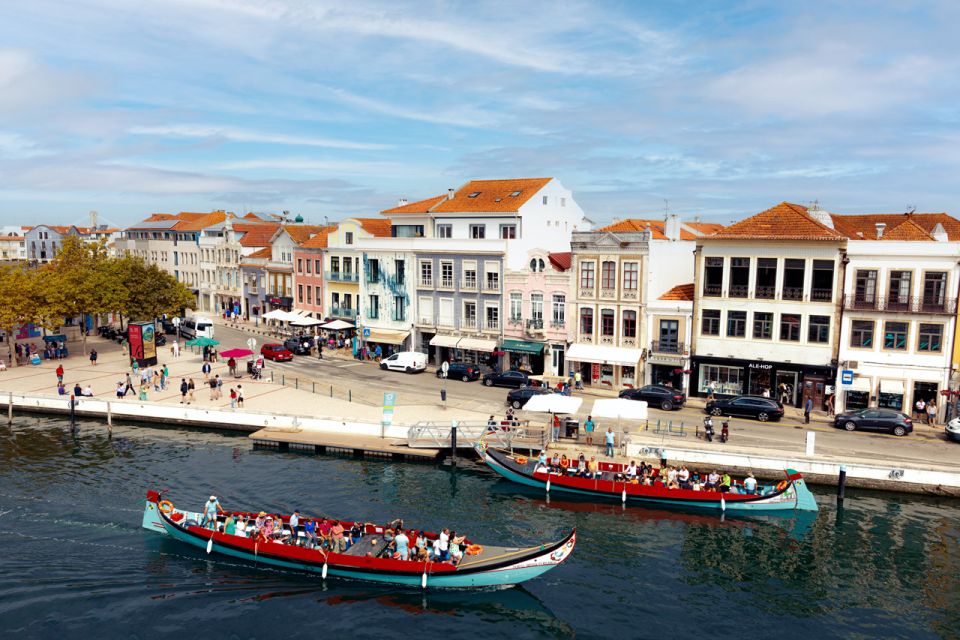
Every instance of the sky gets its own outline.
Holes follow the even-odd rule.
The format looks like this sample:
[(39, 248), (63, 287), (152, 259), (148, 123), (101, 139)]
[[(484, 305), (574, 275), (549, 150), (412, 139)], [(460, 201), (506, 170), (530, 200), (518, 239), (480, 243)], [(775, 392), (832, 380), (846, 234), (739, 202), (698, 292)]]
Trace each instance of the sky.
[(674, 213), (728, 224), (785, 200), (841, 212), (946, 211), (960, 216), (960, 48), (957, 40), (958, 2), (598, 2), (515, 0), (511, 2), (260, 0), (0, 0), (0, 225), (86, 223), (94, 209), (102, 222), (125, 226), (158, 211), (292, 211), (314, 222), (374, 214), (397, 203), (437, 195), (470, 179), (554, 176), (570, 189), (589, 218), (598, 223)]

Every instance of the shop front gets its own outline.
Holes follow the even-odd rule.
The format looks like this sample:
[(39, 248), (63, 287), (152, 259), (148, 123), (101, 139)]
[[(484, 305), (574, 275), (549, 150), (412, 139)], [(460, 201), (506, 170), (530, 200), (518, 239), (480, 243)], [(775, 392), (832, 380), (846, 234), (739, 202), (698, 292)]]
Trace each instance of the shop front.
[(265, 307), (269, 310), (274, 310), (279, 309), (285, 311), (292, 311), (293, 298), (284, 296), (273, 296), (265, 299)]
[(683, 356), (658, 353), (654, 352), (649, 354), (647, 361), (649, 368), (649, 383), (667, 386), (680, 390), (685, 390), (685, 375), (689, 375), (689, 359)]
[(570, 345), (565, 357), (570, 362), (568, 366), (569, 372), (580, 371), (584, 385), (612, 388), (631, 388), (642, 385), (642, 380), (638, 380), (637, 375), (643, 355), (641, 349), (636, 349), (578, 343)]
[(406, 344), (410, 335), (410, 331), (403, 331), (372, 328), (369, 327), (364, 330), (363, 334), (370, 333), (363, 336), (363, 342), (367, 349), (367, 353), (371, 355), (375, 353), (377, 347), (379, 346), (381, 351), (381, 359), (394, 353), (406, 350)]
[(443, 362), (455, 361), (454, 351), (461, 336), (439, 334), (431, 335), (428, 341), (427, 339), (428, 334), (424, 334), (424, 341), (428, 346), (428, 353), (429, 359), (434, 365), (438, 366)]
[(541, 376), (544, 372), (544, 352), (545, 344), (541, 343), (510, 339), (504, 339), (501, 350), (505, 353), (506, 364), (509, 369), (527, 371)]
[(799, 407), (807, 397), (812, 397), (815, 409), (824, 409), (829, 385), (836, 376), (835, 367), (797, 363), (775, 362), (694, 356), (690, 383), (691, 395), (707, 396), (712, 388), (718, 396), (755, 395), (775, 398), (787, 406)]
[(850, 385), (840, 385), (843, 392), (843, 406), (836, 409), (839, 411), (843, 410), (846, 411), (864, 409), (870, 406), (870, 402), (872, 389), (872, 383), (870, 377), (856, 376)]
[(494, 340), (475, 338), (460, 338), (457, 343), (456, 348), (451, 349), (452, 359), (457, 361), (486, 366), (495, 370), (498, 366), (498, 362), (496, 353), (497, 349), (497, 342)]

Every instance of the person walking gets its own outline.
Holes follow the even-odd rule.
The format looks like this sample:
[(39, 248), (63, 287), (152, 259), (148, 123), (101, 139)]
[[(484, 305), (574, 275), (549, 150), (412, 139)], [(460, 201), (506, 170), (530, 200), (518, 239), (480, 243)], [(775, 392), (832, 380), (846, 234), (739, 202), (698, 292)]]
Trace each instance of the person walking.
[(92, 348), (89, 356), (90, 362), (92, 366), (96, 366), (97, 364), (98, 354), (96, 350)]
[(128, 393), (137, 393), (133, 385), (131, 374), (127, 373), (126, 375), (124, 393), (124, 397)]
[(316, 344), (318, 360), (323, 360), (323, 339), (316, 339)]
[(925, 410), (926, 404), (922, 398), (918, 398), (915, 403), (915, 418), (918, 420), (923, 420), (925, 417)]
[(180, 356), (180, 347), (179, 342), (178, 340), (174, 340), (171, 349), (172, 354), (175, 358)]
[(710, 381), (708, 385), (708, 391), (707, 402), (715, 400), (716, 385), (716, 381)]
[(209, 362), (205, 361), (202, 366), (201, 370), (204, 376), (205, 380), (209, 380), (209, 376), (212, 368)]
[(586, 420), (584, 424), (586, 444), (588, 445), (592, 445), (592, 439), (595, 425), (592, 419), (592, 415), (588, 415)]
[(189, 386), (185, 378), (182, 378), (180, 388), (181, 395), (181, 399), (180, 404), (185, 404), (183, 403), (190, 404), (187, 400), (187, 396), (189, 391)]
[(810, 421), (810, 416), (813, 406), (813, 402), (812, 397), (808, 396), (804, 402), (804, 423), (809, 425)]
[(608, 431), (605, 433), (606, 451), (606, 455), (609, 457), (613, 457), (614, 454), (615, 440), (616, 437), (612, 429), (612, 427), (608, 427)]
[(194, 381), (191, 377), (188, 381), (188, 397), (189, 403), (195, 400), (194, 394), (196, 386)]
[(230, 403), (231, 409), (236, 409), (237, 405), (237, 392), (232, 386), (229, 391)]
[(58, 365), (56, 369), (56, 374), (58, 382), (60, 385), (63, 381), (65, 371), (62, 365)]
[(927, 424), (931, 426), (935, 426), (936, 422), (937, 406), (933, 398), (926, 404)]
[(210, 391), (210, 400), (212, 401), (216, 400), (216, 379), (211, 378), (208, 382), (208, 384)]
[(832, 394), (827, 397), (827, 408), (828, 416), (833, 416), (835, 413), (835, 394)]
[(238, 406), (242, 408), (244, 405), (244, 393), (241, 385), (237, 385), (237, 402)]
[(216, 399), (218, 400), (222, 398), (222, 390), (223, 382), (218, 373), (215, 377), (216, 385)]
[(576, 371), (574, 374), (575, 390), (583, 390), (582, 375), (581, 371)]
[(161, 390), (165, 390), (166, 386), (166, 381), (169, 377), (169, 372), (168, 368), (166, 364), (164, 364), (162, 370), (161, 374), (160, 383)]

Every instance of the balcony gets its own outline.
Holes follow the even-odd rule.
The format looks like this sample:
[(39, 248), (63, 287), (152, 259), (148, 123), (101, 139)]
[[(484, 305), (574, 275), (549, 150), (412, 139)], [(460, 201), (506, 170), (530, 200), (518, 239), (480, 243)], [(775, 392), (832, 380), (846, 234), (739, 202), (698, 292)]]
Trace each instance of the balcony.
[(550, 323), (550, 328), (553, 329), (561, 329), (561, 330), (565, 328), (565, 319), (558, 319), (554, 318)]
[(460, 329), (463, 331), (477, 331), (481, 328), (476, 317), (468, 317), (461, 320), (460, 325)]
[(527, 330), (542, 330), (544, 325), (542, 318), (540, 319), (527, 319), (526, 326)]
[(500, 324), (498, 319), (487, 319), (485, 325), (484, 330), (489, 331), (499, 331)]
[(721, 295), (722, 289), (721, 285), (704, 284), (703, 289), (703, 296), (712, 297), (718, 297)]
[(484, 292), (500, 292), (500, 285), (499, 280), (490, 281), (492, 280), (487, 280), (484, 285)]
[(512, 327), (519, 326), (523, 324), (523, 319), (519, 315), (515, 317), (508, 317), (508, 324)]
[(326, 278), (330, 281), (341, 281), (341, 272), (337, 271), (327, 271)]
[(330, 314), (332, 317), (343, 318), (355, 319), (357, 315), (357, 311), (355, 309), (343, 307), (336, 306), (332, 306), (331, 309)]
[(782, 291), (782, 300), (797, 301), (803, 301), (803, 287), (784, 287)]
[(346, 282), (359, 282), (359, 274), (352, 272), (342, 272), (341, 275), (341, 281)]
[(819, 288), (813, 288), (811, 291), (810, 300), (813, 301), (824, 302), (828, 302), (832, 301), (833, 295), (833, 290), (828, 288), (827, 289)]
[(864, 296), (852, 295), (844, 298), (844, 309), (849, 310), (863, 310), (880, 311), (894, 313), (907, 313), (941, 315), (954, 315), (957, 310), (957, 299), (952, 299), (929, 297), (906, 298), (898, 295), (890, 296)]
[(685, 353), (684, 348), (684, 343), (676, 340), (657, 340), (651, 342), (651, 353), (674, 354), (681, 354)]
[(477, 291), (477, 281), (474, 277), (474, 279), (466, 279), (462, 282), (461, 286), (461, 290), (470, 291)]
[(746, 298), (748, 295), (748, 285), (731, 285), (729, 291), (729, 297), (734, 298)]
[(454, 285), (454, 282), (452, 277), (448, 278), (442, 278), (440, 281), (440, 288), (445, 289), (453, 289)]
[(418, 314), (417, 324), (427, 326), (435, 326), (434, 318), (433, 318), (432, 314)]
[(419, 281), (419, 288), (433, 288), (433, 279), (429, 278), (421, 277)]
[(774, 286), (757, 286), (755, 290), (755, 298), (760, 299), (774, 299), (776, 290)]

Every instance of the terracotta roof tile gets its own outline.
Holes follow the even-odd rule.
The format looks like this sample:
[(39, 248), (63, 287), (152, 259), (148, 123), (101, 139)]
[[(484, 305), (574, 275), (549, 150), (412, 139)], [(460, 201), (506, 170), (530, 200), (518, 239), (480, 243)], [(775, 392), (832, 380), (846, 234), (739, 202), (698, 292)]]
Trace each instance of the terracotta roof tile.
[(776, 206), (726, 227), (709, 237), (723, 239), (800, 240), (815, 240), (822, 241), (843, 239), (843, 234), (814, 219), (808, 212), (807, 208), (801, 205), (783, 202)]
[(272, 248), (268, 246), (258, 250), (245, 257), (252, 258), (261, 259), (265, 258), (268, 259), (272, 257)]
[(548, 256), (551, 263), (557, 270), (562, 271), (570, 270), (572, 263), (572, 252), (558, 252), (556, 253), (550, 253)]
[(284, 225), (283, 228), (297, 245), (301, 245), (325, 227), (318, 225), (294, 224), (290, 224), (288, 225)]
[(436, 205), (445, 199), (446, 196), (442, 195), (414, 202), (381, 211), (382, 214), (424, 214), (429, 212)]
[[(852, 215), (830, 214), (836, 229), (851, 239), (876, 240), (876, 225), (881, 222), (887, 226), (881, 239), (904, 240), (934, 240), (932, 234), (937, 224), (942, 225), (950, 241), (960, 240), (960, 221), (945, 213), (900, 213), (896, 214), (866, 214)], [(931, 237), (920, 237), (912, 226), (916, 226)], [(891, 235), (895, 229), (900, 229), (908, 220), (913, 225), (905, 227), (897, 234)]]
[(301, 244), (301, 248), (327, 248), (329, 234), (337, 229), (337, 225), (331, 225), (323, 228), (307, 241)]
[(391, 237), (392, 233), (390, 220), (375, 218), (353, 218), (360, 224), (363, 229), (375, 237)]
[(886, 229), (881, 239), (908, 241), (935, 241), (934, 237), (915, 222), (908, 219), (892, 229)]
[(691, 222), (683, 222), (684, 225), (698, 231), (703, 235), (711, 235), (720, 231), (725, 228), (724, 225), (717, 223)]
[(200, 231), (210, 226), (224, 222), (227, 214), (223, 211), (217, 211), (207, 214), (201, 214), (200, 217), (193, 217), (199, 214), (186, 213), (186, 217), (182, 211), (178, 216), (184, 220), (173, 227), (176, 231)]
[(255, 224), (233, 223), (234, 231), (244, 234), (240, 237), (239, 244), (244, 247), (269, 247), (273, 236), (279, 227), (279, 224)]
[(677, 285), (659, 297), (660, 300), (691, 301), (694, 299), (694, 283), (689, 283), (687, 284)]
[(526, 178), (528, 179), (474, 180), (469, 182), (456, 191), (452, 199), (445, 198), (432, 208), (432, 212), (456, 213), (461, 212), (515, 212), (541, 189), (553, 179), (551, 178)]
[[(650, 230), (652, 240), (666, 240), (664, 220), (648, 219), (627, 219), (616, 222), (601, 229), (601, 231), (618, 232), (642, 232)], [(680, 240), (693, 240), (699, 237), (712, 234), (724, 228), (721, 224), (712, 223), (688, 222), (681, 221)]]

